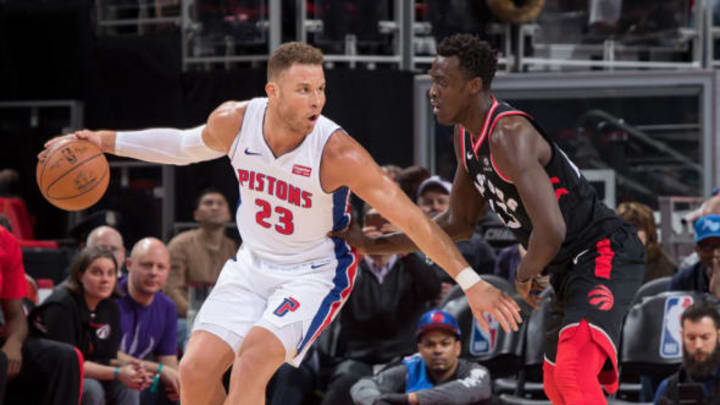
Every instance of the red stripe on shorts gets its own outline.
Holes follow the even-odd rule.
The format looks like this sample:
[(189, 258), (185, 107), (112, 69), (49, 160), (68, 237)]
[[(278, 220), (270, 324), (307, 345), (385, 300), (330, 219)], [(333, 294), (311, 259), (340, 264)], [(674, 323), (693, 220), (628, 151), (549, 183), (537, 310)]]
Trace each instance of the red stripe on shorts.
[(599, 255), (595, 260), (595, 276), (598, 278), (611, 279), (612, 263), (615, 253), (611, 248), (609, 239), (605, 238), (596, 243), (596, 248)]

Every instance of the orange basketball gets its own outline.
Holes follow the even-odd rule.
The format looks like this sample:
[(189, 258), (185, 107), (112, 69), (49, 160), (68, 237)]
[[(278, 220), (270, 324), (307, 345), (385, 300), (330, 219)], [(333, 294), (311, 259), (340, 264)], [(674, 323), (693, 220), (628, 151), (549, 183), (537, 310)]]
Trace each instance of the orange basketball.
[(36, 180), (42, 194), (49, 202), (57, 207), (70, 211), (82, 210), (91, 206), (101, 199), (109, 185), (109, 166), (103, 152), (94, 144), (87, 141), (76, 139), (68, 139), (51, 146), (44, 157), (38, 161), (36, 172)]

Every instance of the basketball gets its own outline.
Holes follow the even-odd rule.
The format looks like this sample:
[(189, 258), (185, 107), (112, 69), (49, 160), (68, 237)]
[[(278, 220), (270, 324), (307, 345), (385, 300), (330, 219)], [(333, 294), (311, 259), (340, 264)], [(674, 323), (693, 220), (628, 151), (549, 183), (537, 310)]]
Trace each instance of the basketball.
[(73, 139), (68, 139), (51, 146), (47, 153), (38, 162), (36, 170), (36, 180), (41, 193), (50, 203), (59, 208), (70, 211), (77, 211), (90, 207), (102, 198), (109, 184), (109, 165), (103, 152), (94, 144), (85, 140)]

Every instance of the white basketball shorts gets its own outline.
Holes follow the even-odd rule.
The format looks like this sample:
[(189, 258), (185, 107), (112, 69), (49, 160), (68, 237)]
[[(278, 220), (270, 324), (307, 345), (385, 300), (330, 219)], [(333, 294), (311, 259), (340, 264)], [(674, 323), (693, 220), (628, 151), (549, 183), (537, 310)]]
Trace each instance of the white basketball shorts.
[(259, 326), (271, 331), (283, 344), (286, 350), (286, 362), (297, 367), (314, 341), (336, 316), (347, 299), (353, 287), (357, 270), (357, 254), (349, 249), (348, 244), (335, 238), (335, 256), (296, 265), (280, 265), (262, 261), (246, 249), (240, 248), (236, 258), (226, 262), (212, 291), (195, 318), (193, 330), (204, 330), (217, 336), (229, 344), (233, 351), (238, 352), (244, 338), (252, 327)]

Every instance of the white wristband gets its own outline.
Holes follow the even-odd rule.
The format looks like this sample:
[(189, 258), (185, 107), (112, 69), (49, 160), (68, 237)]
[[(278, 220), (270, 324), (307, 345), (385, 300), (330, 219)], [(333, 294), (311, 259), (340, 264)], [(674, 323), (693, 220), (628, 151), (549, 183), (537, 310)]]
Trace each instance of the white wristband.
[(481, 281), (481, 277), (470, 267), (467, 267), (455, 276), (455, 280), (460, 286), (464, 292), (476, 284)]

